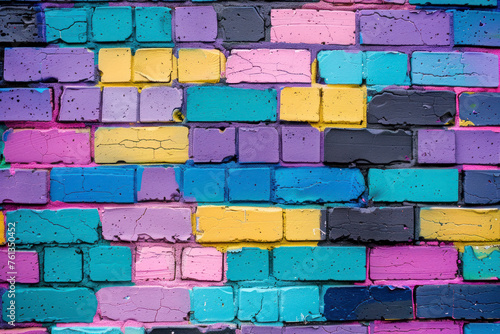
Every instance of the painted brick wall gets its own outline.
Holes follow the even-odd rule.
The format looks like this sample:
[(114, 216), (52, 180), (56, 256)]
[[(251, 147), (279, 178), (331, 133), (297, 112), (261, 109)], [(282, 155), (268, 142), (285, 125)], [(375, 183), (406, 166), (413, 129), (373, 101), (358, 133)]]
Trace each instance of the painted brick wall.
[(4, 1), (0, 7), (0, 131), (1, 135), (0, 196), (0, 257), (1, 333), (48, 334), (487, 334), (500, 333), (500, 95), (499, 85), (500, 13), (496, 0), (424, 0), (218, 1)]

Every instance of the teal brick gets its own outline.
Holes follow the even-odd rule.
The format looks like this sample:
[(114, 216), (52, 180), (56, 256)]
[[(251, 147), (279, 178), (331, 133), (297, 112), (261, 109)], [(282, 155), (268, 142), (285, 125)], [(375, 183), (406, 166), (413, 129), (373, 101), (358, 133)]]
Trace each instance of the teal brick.
[(225, 169), (221, 168), (192, 168), (184, 170), (184, 178), (183, 195), (186, 202), (223, 202), (225, 199)]
[(354, 84), (358, 85), (362, 84), (363, 78), (363, 53), (359, 51), (349, 52), (351, 51), (336, 50), (331, 51), (320, 51), (317, 57), (319, 69), (319, 74), (326, 84)]
[(465, 280), (485, 280), (500, 279), (500, 246), (465, 246), (464, 252), (462, 257), (463, 269), (463, 276)]
[(382, 202), (401, 202), (405, 201), (418, 202), (458, 202), (458, 196), (459, 174), (457, 169), (391, 169), (387, 170), (375, 169), (370, 169), (368, 174), (369, 192), (370, 197), (375, 201)]
[(278, 297), (278, 289), (252, 288), (243, 288), (239, 290), (239, 298), (238, 319), (242, 321), (263, 322), (261, 323), (270, 322), (276, 322), (279, 320)]
[(321, 318), (320, 309), (320, 297), (319, 288), (315, 286), (304, 286), (302, 287), (289, 287), (280, 289), (280, 299), (279, 303), (280, 313), (280, 321), (287, 322), (308, 322), (317, 320)]
[(497, 0), (408, 0), (411, 5), (452, 5), (473, 6), (497, 6)]
[(123, 7), (99, 7), (95, 8), (92, 18), (92, 28), (93, 40), (96, 42), (119, 42), (126, 41), (132, 34), (133, 25), (132, 18), (132, 8), (128, 6)]
[(81, 9), (69, 8), (67, 9), (46, 9), (45, 12), (46, 41), (49, 43), (60, 41), (67, 43), (87, 43), (87, 9)]
[(142, 327), (125, 327), (124, 330), (124, 334), (145, 334), (145, 329)]
[(19, 210), (6, 212), (6, 223), (16, 223), (16, 243), (21, 244), (63, 243), (96, 243), (99, 237), (97, 229), (100, 223), (100, 217), (97, 209), (72, 209), (50, 210), (36, 210), (23, 209)]
[(271, 170), (268, 168), (236, 168), (232, 169), (229, 169), (228, 178), (228, 183), (229, 197), (230, 201), (269, 201), (271, 194)]
[[(119, 327), (53, 327), (51, 330), (51, 334), (123, 334)], [(124, 333), (127, 334), (129, 333)]]
[(66, 248), (52, 247), (44, 249), (44, 281), (49, 282), (80, 282), (83, 277), (83, 267), (82, 250), (75, 248)]
[(408, 76), (408, 57), (405, 53), (391, 52), (374, 52), (370, 51), (365, 53), (364, 72), (367, 85), (409, 85), (410, 83)]
[(187, 120), (193, 122), (223, 122), (230, 121), (249, 122), (276, 121), (277, 113), (277, 92), (273, 89), (261, 90), (214, 86), (192, 86), (187, 89)]
[(137, 7), (135, 10), (136, 34), (136, 40), (140, 42), (172, 42), (172, 18), (171, 9), (166, 7)]
[(273, 250), (273, 273), (274, 277), (280, 280), (295, 281), (308, 281), (312, 280), (319, 281), (327, 280), (342, 281), (364, 281), (366, 278), (366, 251), (365, 247), (278, 247)]
[(496, 47), (500, 46), (500, 13), (496, 12), (478, 11), (468, 10), (466, 11), (454, 11), (453, 16), (454, 39), (455, 45), (491, 46)]
[(268, 278), (269, 274), (269, 251), (257, 248), (243, 248), (240, 250), (232, 250), (227, 252), (227, 279), (233, 281), (241, 281), (264, 280)]
[[(16, 322), (44, 322), (67, 323), (73, 322), (86, 323), (91, 323), (97, 310), (97, 300), (92, 290), (84, 288), (27, 288), (17, 287), (15, 296)], [(8, 321), (8, 308), (10, 301), (9, 294), (5, 293), (2, 297), (3, 307), (3, 320)]]
[(500, 333), (500, 323), (469, 323), (471, 324), (466, 324), (464, 327), (464, 334), (496, 334)]
[(89, 249), (89, 268), (90, 280), (98, 282), (102, 282), (106, 281), (110, 282), (119, 281), (131, 281), (131, 275), (132, 257), (130, 248), (122, 246), (102, 246)]
[(208, 322), (231, 321), (235, 318), (235, 309), (233, 299), (233, 291), (232, 287), (193, 287), (191, 294), (191, 310), (193, 313), (193, 318), (200, 322)]

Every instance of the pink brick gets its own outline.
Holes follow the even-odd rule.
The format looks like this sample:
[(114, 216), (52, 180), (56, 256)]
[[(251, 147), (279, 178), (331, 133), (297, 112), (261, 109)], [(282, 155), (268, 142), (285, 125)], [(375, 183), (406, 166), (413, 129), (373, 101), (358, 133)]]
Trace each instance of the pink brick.
[(370, 278), (374, 280), (393, 280), (414, 279), (452, 279), (456, 277), (457, 269), (458, 251), (452, 247), (403, 246), (395, 246), (393, 247), (378, 247), (371, 250), (370, 255)]
[(311, 56), (309, 51), (305, 50), (271, 49), (256, 49), (254, 50), (233, 50), (227, 60), (226, 69), (226, 73), (227, 83), (239, 83), (243, 82), (252, 83), (311, 83)]
[(190, 303), (189, 290), (180, 288), (167, 288), (148, 286), (126, 286), (108, 287), (100, 289), (96, 294), (102, 318), (117, 321), (122, 321), (133, 320), (143, 322), (178, 322), (188, 320), (188, 313), (190, 310)]
[(188, 247), (183, 249), (182, 256), (182, 279), (188, 280), (209, 281), (222, 281), (223, 254), (214, 248), (192, 248)]
[(5, 145), (4, 154), (7, 162), (14, 163), (58, 163), (60, 162), (68, 164), (88, 164), (91, 162), (90, 133), (88, 130), (62, 130), (52, 129), (50, 130), (16, 130), (9, 132), (4, 136), (5, 140)]
[(271, 11), (271, 42), (296, 43), (351, 45), (355, 43), (355, 13), (347, 11), (339, 11), (299, 9), (298, 10), (288, 9), (275, 9)]
[[(21, 251), (15, 251), (15, 259), (9, 259), (9, 254), (6, 247), (0, 251), (0, 282), (5, 282), (12, 276), (16, 276), (16, 282), (21, 283), (39, 283), (39, 265), (38, 254), (37, 252)], [(18, 273), (14, 275), (10, 272)], [(14, 268), (9, 267), (13, 264)], [(13, 262), (9, 264), (9, 260)]]
[(156, 246), (138, 246), (135, 261), (135, 281), (170, 281), (175, 279), (175, 251), (172, 247)]
[(461, 334), (461, 325), (450, 321), (441, 321), (443, 322), (432, 321), (428, 322), (424, 321), (398, 322), (391, 322), (375, 321), (373, 334), (398, 334), (402, 333), (409, 334)]
[(128, 208), (105, 208), (101, 216), (104, 239), (118, 241), (159, 240), (163, 240), (168, 242), (187, 241), (191, 236), (191, 208), (149, 207), (130, 207)]

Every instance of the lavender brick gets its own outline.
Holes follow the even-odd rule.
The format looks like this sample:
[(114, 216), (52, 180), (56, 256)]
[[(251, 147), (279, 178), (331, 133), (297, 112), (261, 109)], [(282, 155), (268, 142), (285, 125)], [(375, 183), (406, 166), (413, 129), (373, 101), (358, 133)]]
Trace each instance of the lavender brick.
[(216, 128), (194, 128), (191, 142), (192, 148), (192, 157), (195, 162), (221, 162), (236, 155), (236, 132), (235, 128), (227, 128), (223, 130)]
[(5, 203), (34, 204), (46, 204), (48, 201), (48, 170), (24, 170), (18, 169), (14, 170), (4, 169), (0, 171), (0, 202)]
[(239, 163), (279, 163), (279, 135), (275, 127), (253, 127), (251, 128), (239, 128), (238, 132), (239, 146)]
[(204, 42), (214, 42), (217, 36), (217, 14), (212, 6), (201, 6), (197, 7), (176, 7), (174, 16), (175, 22), (175, 40), (179, 42), (193, 42), (197, 41)]
[(486, 131), (455, 131), (456, 147), (456, 164), (488, 164), (495, 165), (500, 164), (500, 132)]
[(49, 88), (32, 89), (28, 88), (4, 88), (0, 90), (0, 121), (50, 121), (52, 118), (52, 106), (51, 102), (52, 90)]
[(368, 334), (368, 327), (361, 324), (350, 324), (348, 325), (337, 325), (315, 326), (291, 326), (283, 327), (283, 334)]
[(282, 127), (282, 160), (285, 162), (305, 162), (316, 163), (321, 161), (320, 150), (320, 133), (318, 129), (311, 127)]
[(456, 162), (455, 135), (455, 131), (431, 130), (418, 130), (418, 162), (426, 164), (453, 164)]
[(138, 111), (139, 95), (137, 87), (105, 87), (103, 90), (102, 115), (102, 122), (137, 122), (138, 118)]
[(137, 170), (137, 177), (136, 181), (137, 185), (137, 201), (149, 201), (153, 200), (164, 201), (169, 201), (178, 200), (180, 196), (179, 187), (176, 177), (176, 169), (172, 167), (144, 167), (140, 166)]
[(100, 120), (101, 100), (101, 89), (98, 87), (65, 87), (61, 97), (60, 104), (59, 121), (85, 121), (92, 122)]
[(500, 203), (500, 171), (494, 170), (472, 170), (464, 172), (464, 180), (463, 184), (464, 190), (464, 201), (468, 204), (493, 204)]
[(29, 43), (37, 43), (44, 42), (43, 29), (43, 21), (41, 13), (37, 12), (33, 7), (9, 7), (5, 6), (0, 8), (0, 42)]
[(140, 96), (140, 105), (139, 117), (141, 122), (169, 122), (174, 120), (174, 112), (180, 109), (182, 105), (183, 97), (182, 90), (170, 87), (159, 86), (157, 87), (149, 87), (142, 90)]

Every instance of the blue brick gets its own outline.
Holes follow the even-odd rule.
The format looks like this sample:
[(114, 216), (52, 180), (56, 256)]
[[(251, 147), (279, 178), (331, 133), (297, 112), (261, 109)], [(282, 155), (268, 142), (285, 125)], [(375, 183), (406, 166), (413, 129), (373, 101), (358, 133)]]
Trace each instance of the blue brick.
[(476, 87), (497, 87), (499, 83), (499, 71), (498, 56), (493, 54), (476, 52), (414, 52), (411, 59), (412, 83), (416, 85), (453, 86)]
[(320, 76), (326, 84), (355, 84), (359, 85), (362, 84), (363, 78), (363, 53), (358, 51), (357, 52), (353, 52), (338, 50), (332, 51), (320, 51), (317, 56)]
[(191, 168), (184, 171), (184, 180), (183, 193), (185, 201), (190, 202), (223, 202), (225, 198), (225, 169), (219, 168)]
[(500, 93), (462, 93), (459, 97), (459, 113), (460, 119), (476, 126), (500, 126)]
[[(16, 322), (29, 322), (33, 321), (40, 322), (45, 322), (68, 323), (73, 322), (88, 323), (92, 322), (97, 310), (97, 300), (93, 291), (85, 288), (17, 288), (15, 297), (16, 317)], [(3, 320), (9, 321), (6, 316), (8, 312), (7, 307), (10, 303), (9, 294), (4, 294), (2, 298), (3, 304)]]
[(288, 203), (319, 202), (347, 202), (357, 200), (365, 190), (365, 183), (364, 178), (359, 169), (349, 169), (320, 167), (316, 168), (299, 167), (297, 168), (280, 168), (275, 171), (276, 189), (275, 195), (278, 201)]
[(324, 296), (324, 311), (326, 319), (332, 321), (376, 320), (386, 319), (384, 320), (413, 319), (412, 290), (407, 287), (377, 286), (360, 286), (354, 287), (332, 287), (327, 290)]
[(364, 75), (366, 78), (366, 83), (369, 85), (409, 85), (408, 70), (408, 57), (405, 53), (391, 52), (373, 52), (365, 52), (364, 71)]
[(500, 46), (500, 13), (496, 12), (465, 10), (467, 11), (454, 11), (453, 15), (454, 41), (455, 45), (493, 46)]
[(463, 183), (464, 191), (464, 201), (468, 204), (493, 204), (500, 203), (500, 171), (490, 170), (472, 170), (464, 172), (464, 179)]
[(267, 250), (256, 248), (243, 248), (240, 250), (232, 250), (227, 253), (227, 279), (233, 281), (240, 281), (263, 280), (268, 278), (269, 274), (269, 255)]
[(493, 246), (465, 246), (463, 256), (462, 254), (463, 272), (464, 280), (496, 280), (500, 279), (500, 247), (492, 245)]
[(233, 291), (232, 287), (193, 287), (191, 294), (191, 310), (193, 313), (193, 318), (198, 321), (205, 322), (232, 321), (235, 316), (235, 311), (233, 299)]
[(405, 201), (418, 202), (454, 202), (458, 201), (458, 186), (459, 182), (458, 178), (459, 174), (457, 169), (390, 169), (386, 170), (376, 169), (370, 169), (368, 175), (368, 185), (370, 197), (375, 201), (386, 202), (401, 202)]
[(470, 324), (466, 324), (464, 327), (464, 334), (496, 334), (500, 333), (500, 323), (472, 323)]
[(92, 28), (93, 40), (97, 42), (117, 42), (126, 41), (132, 34), (133, 25), (132, 22), (132, 8), (127, 6), (125, 7), (99, 7), (95, 8), (92, 18)]
[(81, 282), (83, 270), (82, 269), (83, 264), (82, 255), (82, 251), (76, 248), (65, 248), (52, 247), (44, 249), (44, 281), (49, 282)]
[(278, 247), (273, 250), (273, 276), (280, 280), (296, 281), (321, 280), (350, 281), (364, 281), (366, 278), (366, 251), (365, 247)]
[(172, 16), (170, 8), (162, 7), (138, 7), (135, 9), (136, 37), (137, 41), (142, 42), (172, 42)]
[(34, 210), (23, 209), (19, 210), (6, 212), (6, 223), (16, 223), (16, 243), (21, 244), (62, 243), (96, 243), (99, 237), (97, 229), (100, 223), (100, 217), (97, 209), (72, 209), (50, 210)]
[(193, 122), (223, 122), (232, 121), (249, 122), (276, 121), (277, 113), (277, 93), (275, 89), (262, 90), (227, 87), (208, 86), (206, 87), (195, 86), (187, 88), (187, 120)]
[(119, 327), (52, 327), (51, 334), (123, 334)]
[(439, 5), (437, 6), (444, 5), (450, 5), (473, 6), (497, 6), (497, 0), (409, 0), (410, 5)]
[(239, 298), (238, 319), (242, 321), (265, 322), (275, 322), (279, 320), (278, 299), (278, 289), (252, 288), (243, 288), (239, 290)]
[(315, 286), (303, 286), (301, 287), (289, 287), (280, 289), (280, 300), (279, 304), (280, 314), (280, 321), (287, 322), (305, 322), (316, 321), (321, 318), (320, 309), (320, 299), (319, 288)]
[(46, 9), (45, 12), (46, 34), (46, 41), (49, 43), (60, 41), (67, 43), (87, 43), (87, 9), (81, 9), (69, 8), (67, 9)]
[(135, 169), (131, 167), (100, 167), (74, 168), (53, 168), (51, 172), (50, 193), (52, 201), (72, 202), (123, 203), (133, 203), (135, 198), (135, 189), (134, 185)]
[(89, 269), (90, 279), (93, 281), (102, 282), (106, 281), (110, 282), (117, 281), (131, 281), (131, 275), (132, 257), (130, 248), (123, 246), (102, 246), (89, 249)]
[(230, 201), (269, 201), (271, 193), (271, 172), (269, 168), (236, 168), (234, 169), (229, 169), (228, 182), (229, 197)]

